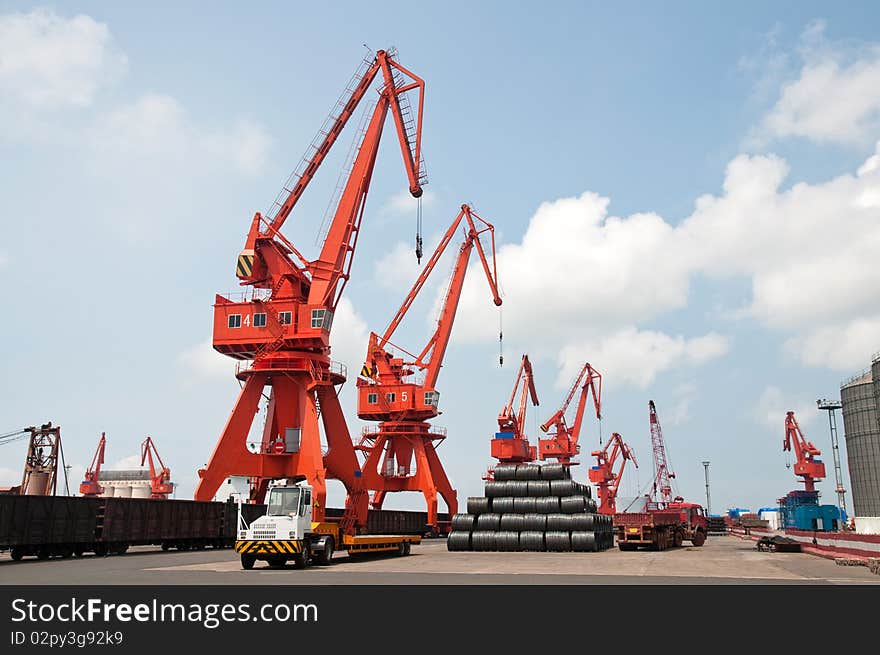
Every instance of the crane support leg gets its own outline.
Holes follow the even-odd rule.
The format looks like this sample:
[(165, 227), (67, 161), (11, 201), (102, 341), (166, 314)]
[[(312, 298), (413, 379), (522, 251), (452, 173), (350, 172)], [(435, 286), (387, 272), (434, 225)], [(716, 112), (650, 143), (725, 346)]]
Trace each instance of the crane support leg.
[[(441, 495), (447, 507), (450, 518), (457, 513), (458, 508), (457, 499), (457, 492), (453, 489), (444, 469), (434, 446), (430, 441), (425, 441), (425, 457), (430, 468), (431, 475), (434, 483), (437, 489)], [(436, 522), (436, 512), (433, 520)], [(436, 506), (436, 494), (435, 496), (435, 508)], [(436, 523), (431, 523), (431, 525), (436, 525)]]
[[(282, 372), (254, 371), (248, 376), (235, 407), (206, 468), (199, 472), (201, 477), (195, 496), (197, 500), (211, 500), (223, 480), (231, 475), (249, 476), (254, 482), (254, 502), (263, 502), (269, 480), (284, 478), (304, 479), (313, 487), (315, 501), (314, 516), (316, 521), (323, 521), (326, 504), (326, 477), (343, 481), (348, 494), (346, 523), (352, 527), (366, 525), (368, 501), (358, 463), (339, 402), (332, 384), (315, 385), (312, 376), (304, 371), (291, 370)], [(247, 450), (246, 441), (264, 388), (270, 384), (272, 388), (260, 452), (252, 453)], [(328, 452), (322, 455), (318, 407), (320, 403), (320, 420), (327, 436)]]
[(247, 459), (254, 456), (247, 450), (246, 440), (256, 412), (263, 388), (263, 382), (252, 376), (245, 383), (205, 469), (199, 470), (200, 479), (195, 490), (194, 500), (210, 501), (226, 477), (241, 466), (245, 466)]

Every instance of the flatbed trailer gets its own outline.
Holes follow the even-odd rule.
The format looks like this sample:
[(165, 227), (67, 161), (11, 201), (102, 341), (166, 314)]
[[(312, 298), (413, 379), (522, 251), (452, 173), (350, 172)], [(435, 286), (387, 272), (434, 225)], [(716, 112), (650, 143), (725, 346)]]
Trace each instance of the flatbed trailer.
[(697, 547), (702, 546), (707, 539), (706, 517), (701, 506), (692, 503), (676, 502), (655, 509), (649, 506), (646, 512), (619, 513), (614, 515), (614, 524), (619, 550), (635, 550), (641, 547), (649, 547), (655, 550), (664, 550), (670, 547), (679, 547), (687, 540)]
[(619, 550), (635, 550), (640, 547), (650, 547), (656, 550), (663, 550), (675, 543), (675, 534), (680, 521), (678, 512), (656, 512), (621, 513), (614, 515), (614, 526), (618, 544)]

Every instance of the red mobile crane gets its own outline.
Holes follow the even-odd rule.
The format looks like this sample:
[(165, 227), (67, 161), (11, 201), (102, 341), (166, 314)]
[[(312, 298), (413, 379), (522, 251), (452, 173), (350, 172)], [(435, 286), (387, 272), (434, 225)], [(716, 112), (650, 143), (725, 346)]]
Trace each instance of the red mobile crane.
[(795, 418), (793, 411), (788, 411), (785, 420), (785, 436), (783, 444), (783, 451), (791, 451), (793, 443), (796, 459), (794, 469), (795, 475), (801, 476), (806, 491), (815, 491), (815, 484), (825, 477), (825, 464), (816, 458), (821, 455), (821, 451), (805, 438)]
[[(533, 405), (538, 406), (539, 402), (534, 383), (532, 367), (528, 355), (524, 354), (517, 374), (515, 383), (509, 399), (499, 415), (498, 420), (499, 431), (491, 442), (491, 456), (497, 459), (500, 464), (512, 463), (516, 464), (534, 461), (536, 454), (536, 447), (530, 445), (525, 431), (525, 419), (528, 399), (530, 398)], [(514, 405), (521, 382), (522, 386), (517, 412), (514, 412)]]
[[(146, 461), (149, 466), (149, 470), (151, 489), (151, 498), (156, 499), (166, 499), (173, 491), (173, 486), (170, 469), (165, 466), (160, 457), (152, 439), (148, 436), (141, 444), (141, 467)], [(159, 465), (159, 469), (157, 470), (154, 463), (154, 456)]]
[[(589, 480), (597, 485), (600, 505), (599, 504), (599, 513), (612, 515), (616, 513), (616, 498), (618, 490), (627, 461), (632, 461), (633, 465), (638, 466), (634, 453), (630, 447), (623, 440), (620, 434), (615, 431), (603, 449), (594, 451), (590, 454), (597, 459), (597, 464), (589, 472)], [(614, 468), (618, 457), (621, 457), (619, 469), (615, 472)]]
[[(244, 384), (233, 409), (195, 491), (196, 500), (210, 500), (224, 479), (231, 475), (251, 476), (251, 501), (262, 502), (271, 479), (306, 480), (314, 491), (315, 521), (324, 521), (327, 477), (341, 480), (348, 493), (342, 524), (346, 533), (366, 524), (368, 498), (356, 455), (335, 388), (347, 379), (344, 367), (330, 361), (330, 333), (334, 312), (349, 277), (385, 119), (390, 109), (394, 121), (412, 196), (420, 198), (425, 177), (421, 157), (421, 135), (425, 82), (395, 61), (395, 53), (378, 50), (375, 56), (364, 60), (301, 163), (284, 185), (268, 215), (255, 214), (235, 271), (246, 290), (241, 301), (216, 295), (213, 346), (217, 351), (237, 360), (252, 360), (251, 366), (238, 364), (237, 376)], [(318, 258), (309, 262), (279, 231), (339, 135), (377, 76), (382, 78), (377, 101), (363, 132)], [(245, 443), (265, 387), (270, 389), (260, 452), (251, 454)], [(412, 116), (406, 92), (419, 91), (416, 119)], [(328, 450), (322, 453), (319, 422), (323, 424)]]
[(104, 457), (106, 442), (105, 434), (103, 431), (99, 440), (97, 449), (90, 465), (84, 474), (84, 478), (80, 485), (80, 494), (84, 496), (100, 496), (103, 492), (103, 487), (100, 486), (99, 481), (100, 469), (104, 462)]
[[(601, 396), (602, 376), (589, 363), (585, 363), (571, 388), (570, 392), (562, 405), (540, 428), (546, 434), (551, 428), (555, 428), (554, 432), (549, 434), (550, 438), (538, 440), (538, 455), (541, 460), (554, 458), (564, 465), (578, 464), (570, 460), (581, 452), (578, 442), (588, 395), (592, 392), (594, 405), (597, 419), (601, 419)], [(565, 414), (579, 386), (581, 390), (573, 425), (569, 428), (565, 419)]]
[[(445, 431), (432, 427), (427, 421), (438, 415), (439, 394), (436, 384), (450, 338), (471, 251), (476, 248), (496, 306), (503, 304), (498, 290), (495, 257), (494, 227), (479, 216), (467, 205), (462, 205), (461, 210), (446, 232), (398, 311), (381, 337), (371, 332), (365, 363), (358, 381), (358, 415), (362, 420), (379, 421), (378, 427), (367, 426), (356, 449), (364, 454), (363, 477), (367, 488), (374, 491), (370, 506), (380, 509), (388, 492), (405, 491), (421, 491), (427, 502), (428, 526), (437, 529), (437, 492), (443, 497), (451, 516), (457, 512), (457, 499), (436, 452), (436, 447), (445, 437)], [(436, 329), (420, 353), (415, 355), (393, 344), (390, 340), (452, 239), (463, 220), (466, 224), (465, 237), (458, 254)], [(486, 232), (491, 236), (492, 260), (491, 270), (480, 240), (480, 235)], [(407, 358), (390, 353), (388, 348), (401, 351)], [(410, 471), (413, 458), (416, 464), (415, 471)], [(421, 381), (412, 376), (424, 375)]]

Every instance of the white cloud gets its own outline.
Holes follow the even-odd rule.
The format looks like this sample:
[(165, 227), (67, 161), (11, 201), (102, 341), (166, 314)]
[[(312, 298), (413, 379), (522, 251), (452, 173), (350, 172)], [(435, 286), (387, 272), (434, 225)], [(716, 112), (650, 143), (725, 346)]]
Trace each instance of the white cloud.
[[(390, 250), (375, 263), (373, 276), (378, 285), (387, 290), (400, 294), (402, 302), (404, 290), (409, 289), (418, 277), (424, 265), (426, 258), (430, 257), (433, 248), (425, 248), (425, 255), (422, 260), (422, 264), (418, 263), (414, 253), (414, 247), (412, 243), (397, 242)], [(434, 271), (436, 275), (440, 271)]]
[(349, 370), (349, 377), (352, 381), (360, 370), (364, 360), (370, 331), (365, 321), (356, 311), (349, 298), (342, 297), (337, 305), (333, 323), (331, 356), (333, 360), (345, 364)]
[(756, 420), (778, 431), (781, 443), (784, 433), (785, 418), (788, 411), (794, 411), (796, 418), (803, 431), (805, 426), (813, 422), (818, 415), (819, 411), (814, 400), (802, 398), (796, 398), (786, 395), (777, 387), (769, 384), (764, 390), (759, 398), (756, 406), (755, 415)]
[(0, 252), (0, 269), (2, 269), (6, 267), (9, 263), (9, 256), (4, 253)]
[(179, 378), (182, 384), (188, 387), (206, 381), (229, 381), (232, 377), (235, 366), (234, 362), (228, 357), (217, 352), (212, 345), (212, 339), (209, 338), (185, 350), (178, 355), (177, 362), (180, 373)]
[(267, 160), (270, 141), (262, 126), (242, 120), (231, 129), (209, 130), (194, 124), (178, 101), (167, 95), (150, 93), (129, 104), (116, 107), (100, 117), (91, 128), (88, 143), (99, 156), (98, 164), (115, 169), (119, 157), (139, 159), (141, 164), (153, 161), (173, 163), (174, 167), (210, 160), (224, 162), (244, 173), (253, 175), (261, 172)]
[[(737, 311), (715, 313), (741, 319), (752, 319), (790, 339), (786, 350), (808, 365), (848, 370), (880, 348), (880, 269), (875, 258), (880, 250), (880, 144), (877, 152), (853, 173), (813, 184), (799, 183), (782, 188), (790, 169), (784, 160), (774, 155), (735, 157), (726, 168), (722, 194), (698, 197), (693, 214), (674, 226), (651, 212), (621, 218), (608, 214), (609, 200), (591, 192), (540, 204), (520, 242), (501, 245), (498, 254), (499, 279), (504, 292), (504, 336), (530, 350), (543, 349), (544, 354), (573, 353), (590, 358), (601, 371), (603, 355), (630, 382), (644, 386), (660, 372), (681, 364), (698, 364), (727, 352), (727, 338), (715, 333), (695, 340), (644, 329), (652, 320), (687, 307), (691, 280), (698, 275), (719, 279), (746, 277), (751, 281), (752, 299)], [(476, 263), (466, 282), (456, 337), (482, 341), (497, 338), (497, 324)], [(652, 358), (643, 369), (631, 352), (635, 351)], [(577, 325), (578, 339), (572, 339), (572, 327)]]
[[(380, 214), (386, 216), (411, 216), (415, 218), (419, 201), (411, 195), (408, 189), (402, 189), (386, 199), (380, 208)], [(433, 208), (438, 200), (436, 195), (432, 190), (425, 188), (421, 197), (422, 207), (423, 211)]]
[(785, 342), (785, 346), (788, 352), (810, 366), (823, 367), (839, 370), (855, 370), (864, 367), (871, 359), (873, 354), (880, 350), (880, 315), (870, 317), (858, 318), (842, 325), (830, 325), (818, 327), (801, 336), (793, 337)]
[(728, 347), (727, 339), (715, 333), (692, 339), (687, 339), (680, 335), (675, 337), (657, 331), (640, 331), (633, 327), (628, 327), (604, 337), (578, 342), (570, 342), (563, 346), (557, 357), (560, 370), (556, 383), (560, 388), (568, 385), (580, 369), (584, 361), (588, 361), (602, 373), (604, 383), (608, 386), (630, 384), (644, 389), (662, 372), (681, 365), (699, 365), (727, 353)]
[(815, 22), (807, 29), (802, 38), (800, 51), (803, 59), (803, 64), (796, 79), (789, 81), (783, 85), (777, 101), (763, 121), (761, 132), (772, 137), (804, 137), (818, 142), (863, 143), (865, 139), (875, 138), (880, 124), (880, 46), (873, 44), (861, 47), (854, 52), (827, 41), (824, 36), (824, 22)]
[(141, 458), (139, 454), (127, 456), (116, 461), (111, 466), (105, 467), (109, 470), (139, 469), (141, 468)]
[(671, 412), (666, 420), (671, 425), (680, 425), (687, 422), (690, 418), (690, 408), (697, 395), (697, 386), (692, 383), (686, 383), (676, 387), (673, 391), (674, 404)]
[(112, 83), (124, 73), (127, 63), (126, 56), (117, 50), (107, 25), (83, 14), (67, 19), (50, 10), (37, 9), (28, 13), (0, 14), (0, 103), (19, 103), (34, 108), (83, 107), (91, 105), (100, 88)]

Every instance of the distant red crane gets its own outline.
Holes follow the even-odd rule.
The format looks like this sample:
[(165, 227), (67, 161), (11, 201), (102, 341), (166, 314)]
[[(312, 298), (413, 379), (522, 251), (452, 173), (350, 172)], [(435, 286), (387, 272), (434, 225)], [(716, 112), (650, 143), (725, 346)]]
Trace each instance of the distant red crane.
[(795, 418), (793, 411), (788, 411), (785, 420), (785, 435), (783, 445), (783, 451), (791, 451), (793, 443), (796, 460), (794, 467), (795, 475), (801, 476), (806, 491), (815, 491), (815, 484), (825, 477), (825, 467), (823, 461), (816, 459), (821, 455), (821, 451), (805, 438)]
[[(527, 354), (523, 356), (510, 397), (498, 417), (499, 430), (495, 438), (491, 440), (491, 456), (497, 459), (500, 464), (532, 462), (536, 456), (536, 447), (530, 445), (525, 430), (525, 418), (529, 397), (534, 406), (538, 406), (539, 402), (534, 382), (532, 368)], [(520, 384), (522, 384), (518, 406), (515, 411), (514, 406)]]
[(84, 496), (100, 496), (104, 490), (99, 483), (100, 469), (104, 462), (104, 457), (106, 442), (105, 434), (103, 431), (99, 440), (97, 449), (89, 467), (84, 474), (84, 478), (80, 485), (80, 494)]
[(669, 470), (665, 444), (660, 423), (653, 400), (649, 400), (649, 418), (655, 473), (653, 485), (652, 498), (658, 502), (666, 504), (673, 502), (682, 502), (684, 498), (678, 497), (673, 498), (672, 493), (671, 480), (675, 478), (675, 473)]
[[(364, 366), (358, 379), (358, 415), (362, 420), (379, 421), (378, 427), (367, 426), (356, 448), (364, 454), (363, 477), (366, 487), (374, 492), (370, 506), (380, 509), (388, 492), (420, 491), (426, 498), (429, 527), (437, 528), (437, 493), (443, 497), (451, 516), (457, 512), (457, 499), (436, 452), (436, 445), (445, 438), (445, 431), (434, 428), (427, 422), (438, 415), (439, 394), (436, 384), (450, 338), (472, 249), (476, 248), (496, 307), (503, 303), (498, 290), (495, 262), (494, 228), (465, 204), (446, 232), (396, 314), (382, 336), (371, 332)], [(392, 343), (391, 339), (462, 223), (465, 231), (436, 327), (425, 347), (417, 356)], [(479, 236), (487, 232), (491, 238), (492, 262), (491, 268)], [(414, 458), (416, 465), (414, 473), (410, 468)], [(393, 353), (388, 350), (402, 353), (408, 358)]]
[[(616, 513), (616, 497), (627, 461), (632, 461), (633, 465), (638, 467), (634, 452), (623, 440), (620, 434), (615, 431), (603, 449), (594, 451), (590, 454), (597, 459), (597, 464), (589, 472), (589, 480), (597, 485), (599, 500), (599, 513), (612, 515)], [(619, 456), (620, 458), (619, 470), (615, 471), (614, 467)]]
[[(151, 498), (158, 499), (166, 499), (173, 491), (173, 486), (170, 469), (164, 465), (152, 440), (149, 436), (141, 443), (141, 467), (146, 461), (149, 466), (149, 470), (151, 490)], [(159, 466), (155, 467), (154, 457)]]
[[(571, 460), (580, 453), (580, 447), (578, 442), (588, 397), (591, 392), (597, 419), (601, 419), (601, 398), (602, 376), (589, 363), (585, 363), (571, 388), (569, 393), (562, 405), (540, 428), (545, 433), (554, 428), (547, 439), (538, 439), (538, 456), (541, 461), (552, 458), (565, 465), (578, 464)], [(581, 391), (573, 424), (569, 427), (565, 418), (565, 414), (579, 387)]]

